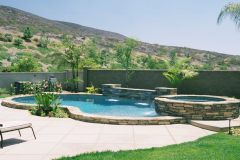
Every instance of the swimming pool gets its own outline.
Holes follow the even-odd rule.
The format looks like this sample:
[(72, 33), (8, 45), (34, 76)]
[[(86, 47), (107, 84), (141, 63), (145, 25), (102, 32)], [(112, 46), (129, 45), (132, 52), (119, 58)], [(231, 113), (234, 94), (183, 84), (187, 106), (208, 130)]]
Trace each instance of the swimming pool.
[[(150, 101), (145, 101), (126, 99), (119, 98), (115, 98), (98, 95), (82, 95), (78, 94), (74, 95), (66, 95), (62, 94), (64, 95), (60, 95), (61, 104), (65, 106), (71, 106), (79, 108), (82, 112), (90, 114), (108, 116), (134, 117), (153, 117), (160, 116), (156, 113), (154, 104)], [(13, 98), (12, 100), (20, 103), (35, 104), (35, 100), (34, 96), (25, 96), (27, 97), (23, 97)]]

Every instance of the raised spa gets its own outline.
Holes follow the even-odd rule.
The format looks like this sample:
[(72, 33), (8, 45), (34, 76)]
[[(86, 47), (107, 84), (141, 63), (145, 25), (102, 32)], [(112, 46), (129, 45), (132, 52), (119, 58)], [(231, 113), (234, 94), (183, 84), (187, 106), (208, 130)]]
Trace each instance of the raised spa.
[(188, 119), (201, 120), (223, 120), (229, 118), (235, 118), (239, 117), (239, 108), (240, 102), (238, 99), (225, 97), (216, 96), (200, 95), (168, 95), (166, 96), (162, 96), (155, 98), (155, 109), (157, 113), (163, 113), (174, 116), (180, 116), (184, 117)]

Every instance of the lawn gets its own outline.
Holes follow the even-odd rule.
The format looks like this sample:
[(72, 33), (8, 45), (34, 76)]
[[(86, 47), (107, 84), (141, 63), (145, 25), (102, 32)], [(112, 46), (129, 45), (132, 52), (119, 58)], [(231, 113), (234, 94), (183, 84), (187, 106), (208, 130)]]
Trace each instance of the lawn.
[(0, 98), (5, 98), (11, 96), (8, 94), (2, 94), (1, 93)]
[(160, 148), (145, 149), (139, 150), (130, 151), (108, 152), (89, 153), (80, 155), (73, 157), (63, 157), (58, 160), (240, 160), (240, 136), (233, 136), (227, 135), (223, 133), (219, 133), (217, 134), (205, 137), (193, 142), (190, 142), (177, 145), (173, 145)]

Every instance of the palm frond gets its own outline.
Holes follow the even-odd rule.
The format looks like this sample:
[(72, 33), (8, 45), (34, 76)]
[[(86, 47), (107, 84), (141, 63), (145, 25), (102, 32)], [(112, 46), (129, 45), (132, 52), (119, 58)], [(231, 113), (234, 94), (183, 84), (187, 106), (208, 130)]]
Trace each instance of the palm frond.
[(240, 28), (240, 3), (230, 3), (224, 7), (221, 11), (218, 17), (217, 22), (219, 25), (225, 17), (230, 17), (230, 19), (232, 19), (235, 23), (238, 28)]

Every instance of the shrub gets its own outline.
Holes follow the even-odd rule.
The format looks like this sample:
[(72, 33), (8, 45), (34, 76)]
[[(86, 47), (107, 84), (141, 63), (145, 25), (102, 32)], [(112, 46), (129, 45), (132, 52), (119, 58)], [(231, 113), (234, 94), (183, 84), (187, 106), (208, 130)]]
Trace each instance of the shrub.
[(58, 95), (51, 93), (37, 93), (36, 95), (35, 93), (35, 98), (37, 105), (38, 106), (31, 110), (31, 112), (32, 114), (40, 116), (48, 116), (53, 117), (64, 118), (68, 117), (68, 115), (64, 110), (60, 108), (61, 103)]
[(50, 44), (50, 41), (47, 36), (42, 36), (39, 41), (38, 46), (44, 48), (48, 48), (49, 42)]
[(37, 59), (30, 55), (27, 55), (20, 57), (16, 63), (14, 64), (13, 65), (13, 71), (18, 72), (36, 72), (41, 71), (41, 66)]
[(14, 45), (18, 46), (22, 46), (23, 44), (23, 40), (20, 38), (16, 38), (14, 41)]
[(87, 93), (89, 93), (94, 94), (99, 92), (99, 89), (94, 87), (92, 84), (90, 87), (86, 87), (87, 91)]
[(12, 42), (13, 38), (12, 34), (6, 33), (7, 34), (2, 35), (4, 34), (0, 34), (0, 41), (8, 42)]
[(39, 43), (39, 40), (36, 36), (34, 39), (33, 37), (33, 41), (37, 43), (38, 41)]
[(24, 29), (23, 35), (23, 39), (28, 42), (31, 42), (31, 39), (33, 36), (32, 30), (28, 27)]
[[(24, 83), (22, 88), (19, 92), (18, 94), (34, 94), (44, 92), (56, 92), (61, 93), (62, 91), (62, 86), (60, 82), (58, 82), (51, 84), (50, 83), (48, 80), (44, 80), (42, 81), (33, 83), (31, 82)], [(12, 83), (11, 87), (12, 85), (12, 93), (16, 93), (16, 89)]]
[(3, 33), (0, 33), (0, 41), (3, 41), (4, 37)]

